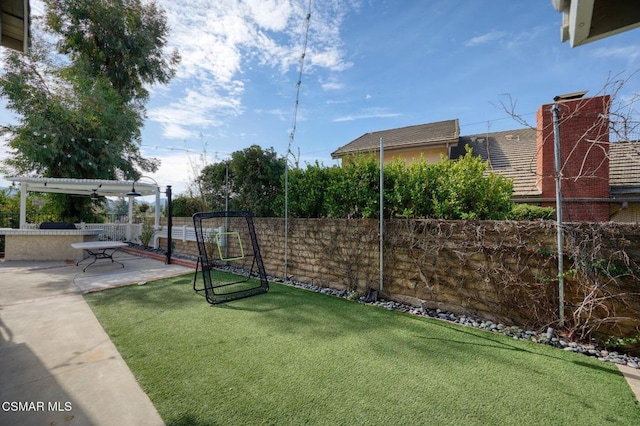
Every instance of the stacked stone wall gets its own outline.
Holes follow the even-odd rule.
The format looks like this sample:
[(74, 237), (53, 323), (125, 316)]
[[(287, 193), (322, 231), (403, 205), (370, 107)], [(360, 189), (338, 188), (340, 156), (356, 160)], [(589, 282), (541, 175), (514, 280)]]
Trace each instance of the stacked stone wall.
[[(557, 249), (556, 229), (554, 221), (511, 222), (499, 221), (389, 220), (385, 224), (383, 295), (393, 300), (530, 327), (541, 327), (557, 320), (558, 308)], [(565, 286), (567, 317), (579, 309), (587, 311), (584, 305), (586, 282), (593, 283), (599, 295), (607, 299), (607, 305), (589, 305), (588, 313), (598, 319), (597, 328), (612, 324), (628, 333), (640, 325), (640, 282), (640, 226), (612, 223), (578, 223), (566, 225), (565, 269)], [(377, 220), (317, 219), (290, 219), (286, 275), (292, 280), (363, 293), (370, 289), (379, 289), (379, 226)], [(282, 278), (285, 273), (285, 257), (284, 218), (253, 218), (266, 271), (270, 275)], [(176, 241), (174, 252), (197, 255), (194, 242)], [(173, 226), (191, 223), (189, 219), (176, 218)], [(613, 316), (621, 318), (616, 321), (607, 321)]]

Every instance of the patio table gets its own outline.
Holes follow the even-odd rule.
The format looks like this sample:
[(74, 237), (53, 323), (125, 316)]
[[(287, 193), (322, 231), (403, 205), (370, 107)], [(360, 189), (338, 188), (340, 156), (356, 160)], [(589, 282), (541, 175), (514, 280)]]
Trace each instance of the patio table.
[[(124, 269), (124, 264), (114, 259), (113, 255), (119, 248), (128, 246), (128, 244), (117, 241), (93, 241), (89, 242), (83, 242), (70, 244), (75, 249), (81, 249), (86, 251), (88, 255), (93, 257), (93, 261), (84, 267), (83, 272), (85, 272), (87, 268), (93, 264), (99, 259), (111, 259), (111, 261), (120, 264)], [(76, 263), (76, 267), (84, 260), (84, 258)]]

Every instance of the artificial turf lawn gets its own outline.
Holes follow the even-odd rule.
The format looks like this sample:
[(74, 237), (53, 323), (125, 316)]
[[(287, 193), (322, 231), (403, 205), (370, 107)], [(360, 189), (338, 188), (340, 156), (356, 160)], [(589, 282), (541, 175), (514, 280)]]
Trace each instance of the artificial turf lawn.
[(616, 367), (581, 355), (430, 319), (408, 315), (273, 283), (269, 293), (210, 307), (191, 287), (191, 275), (85, 295), (87, 301), (167, 425), (259, 424), (386, 425), (398, 424), (561, 425), (640, 424), (640, 406)]

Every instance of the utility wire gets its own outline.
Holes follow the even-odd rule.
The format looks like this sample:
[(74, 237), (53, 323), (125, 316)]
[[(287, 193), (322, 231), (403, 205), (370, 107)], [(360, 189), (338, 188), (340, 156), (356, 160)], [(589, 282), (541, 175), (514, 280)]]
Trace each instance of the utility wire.
[(297, 128), (297, 118), (298, 112), (300, 91), (304, 66), (304, 62), (307, 48), (311, 14), (311, 6), (312, 0), (309, 0), (308, 7), (308, 12), (305, 21), (303, 52), (300, 58), (300, 64), (298, 78), (296, 85), (296, 93), (292, 126), (292, 129), (289, 135), (289, 143), (287, 149), (287, 158), (291, 153), (291, 148), (294, 141), (295, 135)]
[(299, 103), (300, 90), (304, 65), (308, 42), (309, 31), (311, 14), (312, 0), (309, 0), (308, 5), (308, 12), (305, 20), (303, 52), (300, 58), (300, 64), (298, 78), (296, 85), (296, 93), (292, 126), (289, 136), (289, 141), (285, 161), (285, 237), (284, 260), (284, 280), (285, 282), (289, 280), (288, 273), (288, 235), (289, 231), (288, 212), (288, 180), (289, 158), (294, 141), (297, 128), (297, 119)]

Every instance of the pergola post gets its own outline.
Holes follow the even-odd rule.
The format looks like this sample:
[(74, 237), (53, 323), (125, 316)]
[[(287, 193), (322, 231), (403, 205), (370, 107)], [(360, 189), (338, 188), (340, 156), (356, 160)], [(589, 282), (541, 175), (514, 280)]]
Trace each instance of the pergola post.
[(27, 195), (28, 191), (26, 182), (20, 182), (20, 209), (19, 228), (22, 229), (26, 227), (26, 203)]

